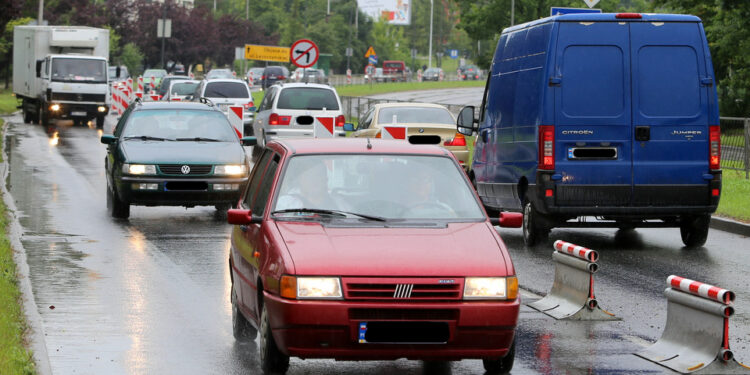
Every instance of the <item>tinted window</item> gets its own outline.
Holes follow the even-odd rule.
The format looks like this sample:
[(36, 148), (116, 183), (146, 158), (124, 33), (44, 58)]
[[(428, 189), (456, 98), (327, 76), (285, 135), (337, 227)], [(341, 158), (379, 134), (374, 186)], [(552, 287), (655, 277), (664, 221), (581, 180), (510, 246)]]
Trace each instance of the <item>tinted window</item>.
[(166, 72), (167, 71), (158, 69), (156, 70), (146, 70), (143, 75), (144, 78), (148, 78), (152, 77), (159, 78), (166, 76)]
[(250, 96), (249, 92), (245, 83), (241, 82), (207, 82), (203, 96), (206, 97), (231, 98), (249, 98)]
[(273, 151), (267, 149), (264, 153), (261, 158), (254, 166), (252, 172), (252, 177), (243, 201), (245, 207), (249, 209), (253, 201), (257, 195), (258, 190), (265, 171), (265, 167), (267, 166), (268, 162), (273, 155)]
[(270, 195), (270, 192), (273, 185), (275, 173), (277, 169), (280, 158), (277, 154), (274, 154), (265, 172), (259, 187), (257, 195), (254, 200), (251, 209), (252, 213), (259, 216), (263, 214)]
[(171, 81), (187, 80), (190, 78), (186, 77), (165, 77), (160, 84), (159, 89), (158, 91), (160, 95), (164, 95), (167, 91)]
[(194, 82), (189, 82), (185, 83), (183, 82), (173, 83), (172, 86), (171, 93), (179, 95), (189, 95), (193, 93), (198, 85), (198, 83)]
[(281, 91), (276, 107), (280, 109), (307, 110), (320, 110), (324, 108), (328, 110), (339, 110), (338, 101), (333, 91), (329, 89), (315, 88), (300, 87), (298, 88), (286, 88)]
[(448, 110), (440, 108), (406, 107), (381, 108), (378, 115), (378, 124), (389, 124), (394, 123), (398, 124), (419, 123), (446, 124), (453, 125), (455, 122)]
[(224, 142), (237, 142), (237, 137), (231, 125), (224, 114), (218, 111), (167, 109), (163, 110), (148, 110), (136, 111), (128, 118), (121, 135), (123, 137), (138, 137), (145, 136), (163, 138), (169, 140), (176, 140), (184, 138), (193, 138), (198, 137), (211, 139)]
[[(426, 218), (431, 220), (438, 219), (484, 219), (484, 215), (462, 171), (451, 158), (442, 156), (397, 155), (365, 155), (359, 154), (333, 155), (329, 154), (296, 156), (290, 159), (283, 173), (276, 200), (274, 210), (304, 208), (334, 209), (394, 219)], [(281, 216), (298, 218), (299, 215), (280, 214)]]
[(276, 76), (283, 75), (283, 70), (279, 67), (269, 67), (264, 70), (263, 75), (264, 75), (268, 76), (269, 74), (276, 75)]

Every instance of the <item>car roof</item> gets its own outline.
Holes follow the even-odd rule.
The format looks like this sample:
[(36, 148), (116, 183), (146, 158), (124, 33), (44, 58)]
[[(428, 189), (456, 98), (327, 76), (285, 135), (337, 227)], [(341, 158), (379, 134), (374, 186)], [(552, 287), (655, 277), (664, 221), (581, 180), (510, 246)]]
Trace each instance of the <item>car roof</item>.
[(245, 82), (240, 79), (236, 78), (217, 78), (219, 79), (215, 79), (207, 80), (207, 85), (208, 83), (227, 82), (238, 83), (245, 84)]
[(197, 110), (218, 111), (218, 109), (209, 105), (197, 102), (177, 102), (155, 101), (148, 102), (141, 102), (140, 105), (136, 106), (135, 110), (139, 111), (144, 110), (177, 109), (188, 109)]
[[(443, 148), (435, 145), (420, 145), (416, 146), (404, 141), (367, 138), (290, 138), (288, 139), (281, 139), (270, 142), (269, 144), (277, 143), (294, 155), (315, 154), (383, 154), (426, 155), (447, 156), (450, 152)], [(368, 143), (372, 146), (368, 149)]]
[(302, 82), (298, 83), (285, 83), (281, 86), (280, 87), (285, 89), (289, 88), (306, 87), (320, 88), (327, 89), (334, 91), (335, 91), (334, 88), (328, 85), (323, 84), (311, 83), (307, 83)]
[(412, 108), (416, 107), (429, 108), (439, 108), (447, 110), (445, 106), (438, 104), (429, 103), (409, 102), (401, 102), (399, 103), (379, 103), (374, 105), (378, 110), (383, 108), (406, 107)]

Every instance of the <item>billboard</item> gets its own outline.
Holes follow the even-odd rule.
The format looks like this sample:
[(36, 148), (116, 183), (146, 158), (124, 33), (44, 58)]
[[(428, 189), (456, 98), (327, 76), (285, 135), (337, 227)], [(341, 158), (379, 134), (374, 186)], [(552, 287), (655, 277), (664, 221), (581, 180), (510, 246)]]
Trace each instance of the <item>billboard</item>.
[(411, 10), (412, 0), (357, 0), (358, 5), (361, 10), (376, 21), (383, 17), (391, 24), (396, 25), (410, 25), (412, 9)]

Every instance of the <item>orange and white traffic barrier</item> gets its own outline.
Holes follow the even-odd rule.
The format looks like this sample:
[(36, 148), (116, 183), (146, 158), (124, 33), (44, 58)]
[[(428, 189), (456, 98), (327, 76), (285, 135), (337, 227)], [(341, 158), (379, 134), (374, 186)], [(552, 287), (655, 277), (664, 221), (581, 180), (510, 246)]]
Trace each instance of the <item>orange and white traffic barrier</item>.
[(352, 84), (352, 73), (351, 69), (347, 69), (346, 72), (346, 84), (348, 85)]
[(149, 84), (150, 90), (154, 90), (156, 89), (156, 85), (155, 80), (156, 82), (155, 76), (151, 76)]
[(663, 292), (667, 298), (667, 321), (661, 338), (651, 346), (634, 354), (638, 356), (681, 373), (734, 374), (748, 374), (750, 367), (735, 360), (729, 345), (729, 320), (734, 314), (733, 302), (735, 295), (732, 291), (681, 277), (672, 275), (667, 278), (667, 289)]
[(439, 81), (443, 81), (445, 77), (444, 72), (445, 71), (441, 70), (439, 72)]
[(226, 114), (228, 119), (230, 123), (233, 127), (237, 136), (241, 139), (243, 137), (244, 129), (244, 108), (241, 106), (229, 106)]
[(313, 133), (313, 138), (334, 138), (334, 117), (317, 117), (314, 122)]
[(253, 85), (254, 87), (254, 80), (253, 73), (251, 70), (248, 74), (248, 85), (252, 87)]
[(552, 257), (555, 264), (555, 273), (553, 285), (549, 293), (543, 298), (527, 305), (556, 319), (583, 320), (620, 320), (612, 314), (601, 308), (594, 294), (594, 275), (599, 269), (597, 262), (599, 258), (598, 253), (594, 250), (559, 240), (553, 244), (554, 251)]
[(141, 76), (139, 76), (137, 80), (137, 92), (143, 93), (144, 92), (144, 88), (143, 77)]
[(423, 73), (422, 69), (418, 69), (417, 74), (417, 78), (418, 82), (422, 82), (423, 80)]

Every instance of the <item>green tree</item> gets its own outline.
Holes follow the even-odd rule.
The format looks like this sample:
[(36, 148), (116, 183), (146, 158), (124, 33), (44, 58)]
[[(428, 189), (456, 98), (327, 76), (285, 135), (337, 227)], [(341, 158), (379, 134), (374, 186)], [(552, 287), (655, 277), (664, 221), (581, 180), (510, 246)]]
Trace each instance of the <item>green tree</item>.
[(130, 75), (134, 77), (139, 75), (142, 73), (141, 70), (142, 62), (144, 58), (143, 54), (133, 42), (126, 44), (122, 47), (121, 52), (117, 60), (119, 64), (125, 65), (128, 69)]

